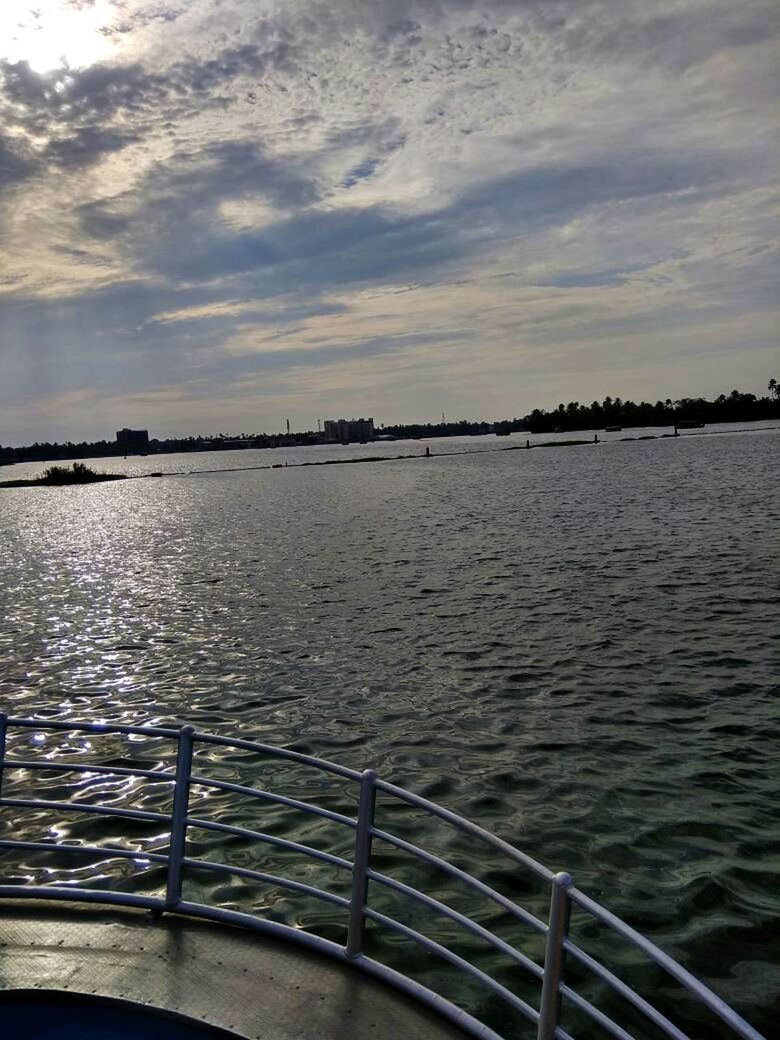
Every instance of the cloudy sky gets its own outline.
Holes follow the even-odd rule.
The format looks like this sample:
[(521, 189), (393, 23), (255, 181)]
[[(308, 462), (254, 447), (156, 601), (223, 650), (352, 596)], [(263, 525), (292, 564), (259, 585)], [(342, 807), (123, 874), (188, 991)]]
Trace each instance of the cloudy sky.
[(152, 434), (234, 432), (316, 427), (316, 418), (370, 414), (381, 422), (447, 417), (496, 418), (605, 395), (653, 399), (739, 389), (761, 391), (778, 372), (777, 205), (780, 4), (775, 0), (35, 0), (0, 0), (0, 443), (109, 437), (120, 424), (148, 426)]

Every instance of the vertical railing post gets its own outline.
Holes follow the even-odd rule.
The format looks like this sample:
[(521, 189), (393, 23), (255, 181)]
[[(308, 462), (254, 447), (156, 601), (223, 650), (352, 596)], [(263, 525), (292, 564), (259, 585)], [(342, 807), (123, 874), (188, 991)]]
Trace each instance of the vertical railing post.
[(181, 899), (182, 883), (182, 865), (185, 851), (190, 782), (193, 748), (194, 727), (188, 725), (181, 728), (179, 732), (169, 849), (165, 909), (174, 909)]
[(375, 772), (369, 769), (362, 772), (356, 832), (348, 932), (346, 951), (348, 957), (354, 958), (362, 954), (365, 929), (365, 909), (368, 892), (368, 878), (367, 874), (370, 864), (376, 797)]
[(545, 957), (543, 981), (538, 1024), (537, 1040), (553, 1040), (560, 1018), (561, 1001), (560, 986), (563, 980), (565, 952), (563, 943), (568, 934), (571, 906), (568, 889), (574, 884), (569, 873), (559, 872), (552, 880), (551, 896)]
[(2, 787), (6, 747), (7, 717), (6, 713), (0, 713), (0, 800), (2, 797)]

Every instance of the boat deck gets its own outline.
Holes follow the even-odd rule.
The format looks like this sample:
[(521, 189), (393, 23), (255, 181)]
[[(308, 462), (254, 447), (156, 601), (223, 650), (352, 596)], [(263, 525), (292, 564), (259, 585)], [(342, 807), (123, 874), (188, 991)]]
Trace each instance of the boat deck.
[(202, 923), (170, 916), (155, 919), (148, 912), (76, 906), (59, 907), (41, 903), (0, 901), (0, 990), (51, 990), (124, 999), (183, 1014), (251, 1040), (399, 1040), (455, 1040), (466, 1036), (453, 1025), (386, 985), (332, 959), (309, 952), (293, 944), (227, 926)]

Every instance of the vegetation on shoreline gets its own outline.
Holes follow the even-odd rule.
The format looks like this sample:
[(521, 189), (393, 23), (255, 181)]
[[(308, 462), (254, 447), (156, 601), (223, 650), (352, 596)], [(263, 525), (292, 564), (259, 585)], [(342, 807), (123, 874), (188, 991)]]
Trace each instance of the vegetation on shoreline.
[(127, 479), (123, 474), (110, 474), (93, 470), (81, 462), (75, 462), (71, 468), (59, 466), (50, 466), (42, 476), (33, 478), (12, 480), (0, 483), (0, 487), (55, 486), (75, 485)]

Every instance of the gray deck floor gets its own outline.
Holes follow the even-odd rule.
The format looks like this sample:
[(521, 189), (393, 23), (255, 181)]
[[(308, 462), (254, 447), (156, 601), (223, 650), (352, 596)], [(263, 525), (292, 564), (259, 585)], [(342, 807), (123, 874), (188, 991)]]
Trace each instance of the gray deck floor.
[(227, 927), (169, 917), (155, 920), (145, 912), (0, 901), (0, 989), (57, 989), (75, 993), (124, 998), (187, 1015), (254, 1040), (460, 1040), (465, 1036), (456, 1027), (389, 987), (333, 959), (303, 950), (294, 944)]

